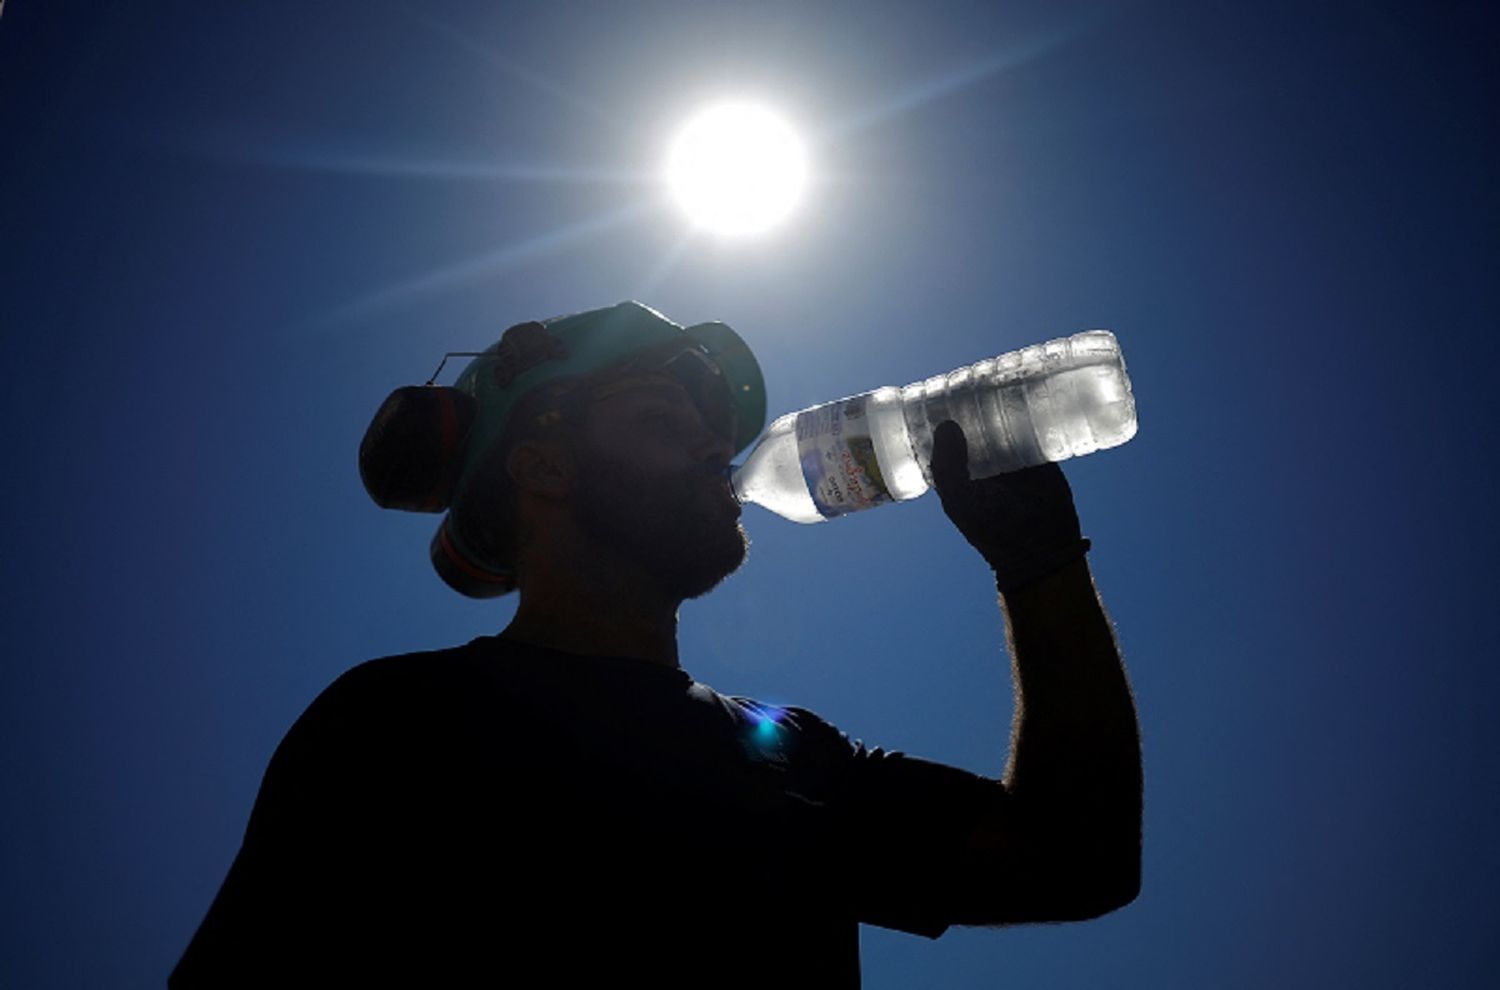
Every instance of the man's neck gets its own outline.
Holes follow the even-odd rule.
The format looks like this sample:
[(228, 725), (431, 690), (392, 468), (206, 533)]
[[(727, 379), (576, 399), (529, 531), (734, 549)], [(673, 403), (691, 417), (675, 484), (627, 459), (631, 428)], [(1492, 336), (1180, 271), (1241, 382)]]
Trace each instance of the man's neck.
[(663, 597), (645, 577), (601, 567), (586, 574), (524, 574), (520, 589), (520, 601), (513, 619), (501, 635), (505, 638), (576, 654), (635, 657), (671, 667), (679, 667), (676, 634), (679, 601)]

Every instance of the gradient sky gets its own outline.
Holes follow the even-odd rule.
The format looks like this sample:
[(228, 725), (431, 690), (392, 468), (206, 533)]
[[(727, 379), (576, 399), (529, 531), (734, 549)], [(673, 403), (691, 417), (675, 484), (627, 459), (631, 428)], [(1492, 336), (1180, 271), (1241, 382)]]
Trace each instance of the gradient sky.
[[(371, 414), (391, 388), (425, 380), (444, 351), (482, 348), (511, 323), (638, 298), (684, 323), (723, 318), (747, 337), (765, 369), (773, 415), (1095, 326), (1119, 335), (1139, 401), (1140, 434), (1126, 446), (1068, 463), (1097, 581), (1119, 633), (1142, 715), (1146, 772), (1145, 890), (1130, 907), (1087, 925), (952, 931), (938, 940), (862, 928), (866, 987), (1492, 987), (1500, 974), (1500, 798), (1493, 477), (1500, 219), (1496, 8), (1487, 3), (420, 3), (96, 4), (11, 0), (0, 23), (0, 432), (8, 468), (0, 495), (0, 985), (17, 988), (160, 987), (223, 879), (272, 748), (315, 694), (344, 669), (373, 656), (459, 643), (504, 627), (514, 602), (471, 603), (446, 590), (425, 561), (435, 518), (379, 511), (360, 488), (354, 451)], [(1001, 623), (988, 574), (930, 497), (808, 528), (747, 508), (752, 557), (743, 571), (681, 614), (684, 667), (719, 690), (813, 708), (857, 739), (999, 775), (1011, 711)], [(772, 236), (733, 245), (688, 235), (656, 179), (671, 127), (704, 101), (749, 94), (782, 108), (807, 137), (817, 180), (804, 209)]]

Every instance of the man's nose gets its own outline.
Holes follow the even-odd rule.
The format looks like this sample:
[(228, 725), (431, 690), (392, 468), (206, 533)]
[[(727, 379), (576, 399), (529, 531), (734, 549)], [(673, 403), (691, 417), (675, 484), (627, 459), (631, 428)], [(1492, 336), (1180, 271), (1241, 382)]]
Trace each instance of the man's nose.
[(711, 462), (720, 469), (728, 465), (735, 452), (732, 441), (704, 425), (700, 425), (699, 436), (694, 449), (694, 456), (700, 461)]

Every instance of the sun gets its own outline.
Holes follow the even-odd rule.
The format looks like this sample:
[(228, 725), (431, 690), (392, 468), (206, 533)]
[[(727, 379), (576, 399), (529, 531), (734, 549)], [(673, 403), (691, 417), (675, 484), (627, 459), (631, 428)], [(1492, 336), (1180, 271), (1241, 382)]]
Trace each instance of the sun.
[(727, 237), (764, 232), (784, 220), (799, 202), (807, 177), (806, 157), (794, 131), (783, 119), (758, 104), (733, 102), (713, 106), (688, 119), (674, 138), (667, 157), (666, 180), (675, 201), (696, 226)]

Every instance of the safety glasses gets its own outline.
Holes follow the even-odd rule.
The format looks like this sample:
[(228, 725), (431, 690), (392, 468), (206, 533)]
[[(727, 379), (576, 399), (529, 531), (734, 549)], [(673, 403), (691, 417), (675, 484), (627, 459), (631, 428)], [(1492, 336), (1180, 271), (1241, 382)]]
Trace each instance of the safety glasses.
[(553, 395), (555, 405), (538, 416), (539, 425), (557, 421), (565, 415), (581, 413), (586, 405), (626, 390), (654, 383), (665, 377), (681, 386), (699, 411), (708, 427), (719, 435), (731, 440), (736, 436), (737, 419), (728, 382), (719, 366), (701, 345), (691, 342), (672, 341), (665, 345), (653, 348), (588, 378), (561, 387)]

